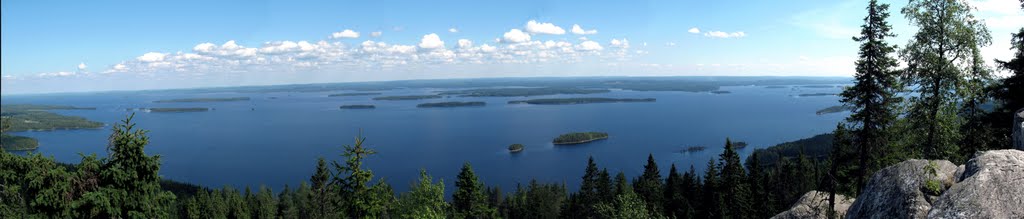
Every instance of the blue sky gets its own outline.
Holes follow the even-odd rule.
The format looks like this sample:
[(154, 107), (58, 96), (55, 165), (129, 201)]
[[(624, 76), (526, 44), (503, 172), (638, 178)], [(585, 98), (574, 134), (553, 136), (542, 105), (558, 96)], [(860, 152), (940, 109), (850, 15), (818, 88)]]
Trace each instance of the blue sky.
[[(4, 1), (1, 6), (0, 67), (3, 94), (116, 90), (411, 79), (550, 76), (783, 75), (850, 76), (857, 44), (849, 38), (858, 33), (866, 1), (732, 1), (258, 1)], [(983, 51), (987, 59), (1009, 57), (1009, 33), (1024, 25), (1024, 15), (1017, 0), (972, 0), (992, 32), (994, 44)], [(900, 36), (892, 42), (902, 46), (913, 31), (898, 12), (906, 1), (882, 1), (892, 3), (890, 20)]]

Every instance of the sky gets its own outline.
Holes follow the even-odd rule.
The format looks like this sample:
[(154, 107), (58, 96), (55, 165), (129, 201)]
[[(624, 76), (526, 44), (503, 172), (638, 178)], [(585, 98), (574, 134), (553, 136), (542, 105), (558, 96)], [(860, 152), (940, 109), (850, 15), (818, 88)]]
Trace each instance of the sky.
[[(633, 1), (320, 1), (273, 0), (265, 1), (84, 1), (0, 0), (0, 89), (3, 95), (13, 94), (180, 88), (423, 79), (504, 77), (641, 76), (852, 76), (858, 44), (850, 39), (859, 33), (867, 2), (862, 0), (712, 1), (669, 0)], [(1024, 14), (1018, 0), (969, 0), (990, 29), (994, 42), (982, 50), (986, 60), (1010, 58), (1010, 33), (1024, 26)], [(915, 31), (898, 11), (907, 3), (903, 0), (881, 2), (891, 4), (889, 20), (898, 36), (889, 42), (902, 46)]]

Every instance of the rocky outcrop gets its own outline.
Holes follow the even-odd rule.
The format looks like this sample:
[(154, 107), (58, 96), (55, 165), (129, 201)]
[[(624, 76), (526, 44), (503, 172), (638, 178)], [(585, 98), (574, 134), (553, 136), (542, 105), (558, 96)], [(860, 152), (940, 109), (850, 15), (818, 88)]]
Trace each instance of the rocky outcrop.
[(876, 172), (865, 187), (854, 203), (847, 211), (846, 218), (926, 218), (934, 200), (958, 178), (956, 174), (958, 167), (949, 161), (941, 160), (921, 160), (913, 159), (890, 166)]
[(1024, 150), (1024, 108), (1023, 108), (1014, 113), (1012, 135), (1013, 147), (1018, 150)]
[[(827, 215), (829, 193), (816, 191), (811, 191), (806, 193), (788, 210), (772, 217), (772, 219), (791, 219), (814, 218), (828, 218)], [(841, 195), (837, 194), (835, 207), (834, 209), (838, 215), (845, 215), (846, 211), (854, 201), (854, 199)]]
[(960, 180), (939, 197), (928, 214), (929, 218), (1024, 218), (1024, 151), (1014, 150), (995, 150), (981, 153), (969, 161), (965, 165), (964, 173)]

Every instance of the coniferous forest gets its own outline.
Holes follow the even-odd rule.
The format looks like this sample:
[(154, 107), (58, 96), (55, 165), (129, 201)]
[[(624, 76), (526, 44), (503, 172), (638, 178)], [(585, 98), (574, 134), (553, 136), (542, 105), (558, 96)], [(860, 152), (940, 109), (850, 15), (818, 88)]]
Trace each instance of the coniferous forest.
[[(920, 30), (903, 46), (891, 41), (890, 6), (871, 0), (860, 33), (852, 39), (860, 43), (853, 85), (840, 94), (842, 104), (853, 112), (825, 139), (818, 137), (807, 141), (831, 143), (820, 148), (803, 148), (800, 144), (754, 153), (744, 161), (729, 139), (723, 139), (723, 153), (708, 162), (704, 172), (695, 172), (696, 167), (659, 164), (653, 157), (635, 162), (645, 170), (636, 178), (604, 168), (592, 157), (580, 170), (581, 184), (572, 192), (565, 183), (532, 181), (509, 189), (486, 185), (474, 172), (472, 164), (465, 162), (455, 180), (455, 188), (445, 188), (443, 180), (431, 177), (429, 170), (422, 170), (417, 182), (386, 182), (362, 164), (377, 152), (364, 144), (365, 138), (358, 137), (338, 155), (309, 162), (316, 171), (307, 179), (295, 179), (295, 184), (276, 191), (266, 186), (210, 188), (163, 180), (160, 176), (160, 155), (145, 154), (149, 133), (135, 126), (132, 114), (113, 126), (105, 156), (83, 155), (77, 164), (64, 164), (39, 154), (19, 155), (0, 151), (0, 218), (768, 218), (785, 210), (811, 189), (850, 196), (859, 194), (874, 171), (907, 159), (945, 159), (961, 164), (977, 151), (1011, 148), (1011, 114), (1024, 107), (1024, 27), (1012, 36), (1013, 60), (997, 60), (998, 67), (988, 67), (978, 49), (991, 43), (991, 34), (973, 15), (967, 0), (913, 0), (898, 12)], [(395, 186), (409, 186), (407, 191), (396, 195)], [(1007, 77), (996, 76), (998, 71), (1010, 73)]]

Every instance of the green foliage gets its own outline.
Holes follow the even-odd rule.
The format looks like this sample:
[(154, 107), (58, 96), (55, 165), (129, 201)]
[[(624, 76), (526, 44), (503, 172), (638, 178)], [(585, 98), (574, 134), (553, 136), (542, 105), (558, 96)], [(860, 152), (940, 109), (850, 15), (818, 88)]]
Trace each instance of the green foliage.
[(562, 211), (562, 207), (567, 204), (567, 193), (564, 185), (556, 184), (540, 184), (535, 180), (531, 180), (528, 186), (524, 188), (522, 185), (518, 185), (516, 191), (507, 197), (503, 205), (502, 216), (506, 218), (529, 218), (548, 219), (559, 218)]
[(794, 141), (781, 143), (767, 148), (761, 148), (754, 150), (753, 154), (757, 154), (757, 156), (752, 156), (748, 157), (746, 162), (750, 163), (751, 157), (757, 157), (761, 165), (768, 167), (774, 167), (777, 161), (784, 159), (791, 159), (795, 158), (802, 153), (812, 159), (822, 160), (827, 159), (829, 155), (832, 151), (834, 138), (832, 133), (827, 134), (822, 134), (807, 138)]
[(0, 115), (9, 121), (10, 126), (6, 131), (48, 130), (63, 129), (90, 129), (103, 127), (103, 123), (88, 120), (82, 117), (74, 116), (67, 116), (47, 111), (31, 110), (19, 111), (21, 110), (7, 110), (6, 107)]
[(444, 185), (443, 181), (439, 181), (434, 185), (432, 178), (427, 174), (426, 170), (421, 170), (419, 182), (412, 184), (409, 191), (401, 195), (396, 204), (397, 205), (393, 210), (393, 215), (399, 218), (446, 218), (446, 211), (449, 207), (448, 203), (444, 201)]
[(0, 148), (7, 151), (30, 150), (35, 150), (38, 146), (38, 141), (33, 138), (21, 136), (16, 136), (4, 134), (0, 134)]
[(387, 211), (387, 207), (395, 199), (390, 186), (380, 181), (374, 185), (369, 184), (374, 176), (371, 171), (362, 167), (363, 160), (369, 156), (376, 153), (374, 150), (363, 147), (364, 138), (360, 135), (355, 138), (355, 145), (345, 145), (342, 156), (347, 157), (344, 165), (337, 162), (332, 163), (335, 170), (332, 183), (338, 186), (336, 190), (340, 199), (340, 203), (336, 203), (345, 216), (361, 218), (366, 217), (380, 217), (385, 215)]
[(725, 149), (720, 156), (721, 176), (721, 183), (718, 189), (722, 194), (722, 199), (726, 205), (725, 217), (730, 218), (744, 218), (751, 214), (750, 192), (749, 187), (746, 183), (747, 177), (744, 167), (740, 161), (739, 154), (734, 150), (730, 140), (726, 139)]
[(478, 179), (469, 163), (465, 163), (457, 177), (455, 185), (457, 189), (452, 196), (452, 205), (456, 218), (491, 218), (495, 216), (496, 210), (490, 207), (487, 203), (487, 197), (483, 194), (484, 186)]
[(907, 66), (904, 76), (905, 81), (911, 86), (918, 95), (910, 98), (910, 109), (906, 117), (915, 127), (922, 128), (920, 134), (911, 137), (918, 141), (918, 145), (924, 156), (929, 159), (941, 159), (956, 158), (959, 149), (957, 144), (961, 136), (957, 132), (962, 122), (958, 113), (958, 107), (956, 103), (965, 101), (979, 87), (970, 85), (974, 79), (981, 79), (989, 77), (987, 71), (974, 71), (974, 59), (981, 59), (974, 51), (990, 43), (991, 37), (983, 22), (972, 15), (972, 8), (965, 0), (912, 0), (901, 11), (909, 21), (918, 28), (918, 32), (913, 36), (908, 44), (900, 53)]

